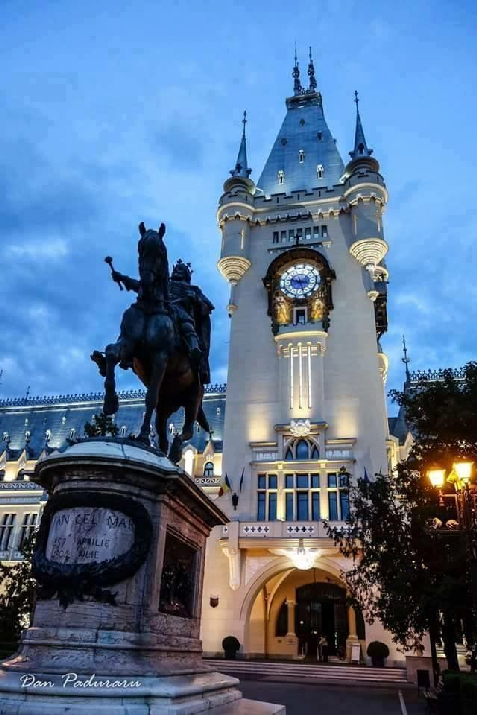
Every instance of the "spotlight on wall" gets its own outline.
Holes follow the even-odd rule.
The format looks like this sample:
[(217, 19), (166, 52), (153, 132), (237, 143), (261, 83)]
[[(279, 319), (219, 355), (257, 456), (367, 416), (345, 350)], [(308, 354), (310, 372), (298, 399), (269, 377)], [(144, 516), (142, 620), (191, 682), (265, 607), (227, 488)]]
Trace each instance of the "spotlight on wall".
[(216, 608), (218, 606), (219, 602), (219, 596), (210, 596), (210, 605), (212, 608)]

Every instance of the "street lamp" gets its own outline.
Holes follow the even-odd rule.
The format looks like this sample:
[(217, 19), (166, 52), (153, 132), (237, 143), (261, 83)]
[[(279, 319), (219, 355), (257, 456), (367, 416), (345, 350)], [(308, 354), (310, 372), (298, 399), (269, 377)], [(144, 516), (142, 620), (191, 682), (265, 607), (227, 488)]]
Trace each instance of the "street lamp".
[[(444, 502), (444, 496), (455, 497), (459, 529), (466, 537), (466, 547), (467, 557), (470, 574), (474, 622), (474, 648), (477, 631), (475, 623), (477, 616), (477, 485), (471, 483), (473, 467), (473, 461), (459, 460), (454, 463), (451, 471), (446, 480), (446, 470), (439, 467), (432, 467), (427, 473), (432, 486), (439, 490), (439, 499), (441, 506)], [(453, 485), (455, 494), (443, 494), (443, 489), (445, 481)]]
[(437, 488), (442, 489), (445, 479), (445, 470), (438, 468), (434, 468), (428, 471), (428, 476), (430, 481), (433, 486)]

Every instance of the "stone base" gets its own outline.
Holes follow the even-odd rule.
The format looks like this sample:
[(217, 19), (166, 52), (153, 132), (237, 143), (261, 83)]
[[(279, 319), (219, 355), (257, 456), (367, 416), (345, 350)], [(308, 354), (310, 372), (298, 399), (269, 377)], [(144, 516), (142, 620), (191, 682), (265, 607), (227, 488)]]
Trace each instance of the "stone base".
[(108, 687), (106, 676), (78, 676), (74, 681), (72, 673), (61, 676), (49, 674), (23, 674), (2, 669), (0, 673), (0, 715), (84, 715), (94, 713), (109, 715), (195, 715), (206, 711), (212, 715), (285, 715), (285, 707), (243, 699), (237, 687), (240, 682), (235, 678), (215, 672), (205, 674), (156, 678), (134, 676), (121, 683), (116, 676), (111, 676)]
[[(427, 670), (429, 673), (429, 679), (432, 686), (433, 682), (433, 675), (432, 658), (429, 656), (414, 656), (406, 655), (406, 663), (407, 679), (409, 683), (417, 684), (418, 681), (417, 676), (417, 670)], [(439, 657), (438, 661), (441, 672), (447, 668), (447, 659)]]

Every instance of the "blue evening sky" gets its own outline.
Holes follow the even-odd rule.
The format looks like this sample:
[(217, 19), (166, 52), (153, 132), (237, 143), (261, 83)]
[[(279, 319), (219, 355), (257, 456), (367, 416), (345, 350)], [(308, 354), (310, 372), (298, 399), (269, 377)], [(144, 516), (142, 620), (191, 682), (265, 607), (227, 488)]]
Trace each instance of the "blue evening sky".
[[(382, 344), (390, 359), (389, 388), (402, 386), (401, 336), (406, 335), (414, 370), (460, 365), (477, 357), (476, 259), (477, 221), (475, 186), (477, 96), (475, 92), (477, 14), (474, 1), (404, 0), (400, 3), (346, 0), (314, 2), (247, 2), (134, 0), (3, 0), (0, 89), (3, 103), (0, 119), (0, 191), (2, 343), (0, 393), (5, 396), (37, 395), (103, 389), (89, 353), (116, 338), (120, 316), (132, 297), (110, 282), (103, 256), (111, 254), (119, 271), (135, 275), (138, 221), (156, 227), (165, 220), (170, 260), (180, 257), (193, 262), (194, 278), (215, 303), (212, 361), (213, 381), (225, 381), (228, 349), (227, 285), (215, 268), (221, 241), (214, 217), (223, 182), (236, 159), (243, 109), (247, 108), (249, 160), (257, 180), (285, 113), (284, 99), (292, 90), (291, 73), (295, 38), (303, 70), (306, 66), (308, 46), (313, 45), (316, 71), (327, 120), (345, 161), (354, 136), (354, 89), (360, 90), (361, 112), (368, 144), (374, 148), (391, 195), (385, 220), (390, 276), (389, 331)], [(134, 375), (119, 371), (120, 389), (136, 385)]]

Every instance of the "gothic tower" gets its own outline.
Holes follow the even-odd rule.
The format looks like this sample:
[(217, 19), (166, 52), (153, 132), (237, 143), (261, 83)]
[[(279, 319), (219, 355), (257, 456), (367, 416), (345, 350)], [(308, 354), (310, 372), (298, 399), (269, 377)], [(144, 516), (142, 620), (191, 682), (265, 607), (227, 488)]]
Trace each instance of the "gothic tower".
[[(226, 496), (219, 502), (233, 520), (210, 544), (205, 589), (221, 591), (220, 552), (229, 558), (228, 583), (220, 594), (225, 611), (209, 612), (203, 627), (204, 648), (212, 653), (214, 637), (227, 635), (235, 622), (235, 633), (248, 652), (280, 652), (273, 629), (256, 634), (249, 622), (261, 619), (257, 599), (266, 599), (267, 580), (289, 569), (313, 566), (324, 577), (337, 571), (339, 559), (327, 540), (322, 520), (338, 522), (347, 518), (349, 481), (387, 468), (388, 429), (384, 385), (388, 364), (379, 344), (387, 326), (386, 297), (388, 273), (383, 261), (388, 248), (383, 231), (383, 213), (388, 197), (384, 180), (365, 138), (356, 95), (355, 140), (349, 163), (344, 164), (326, 120), (310, 51), (308, 88), (302, 87), (297, 59), (293, 68), (294, 92), (286, 101), (286, 115), (258, 181), (252, 180), (247, 155), (245, 119), (237, 161), (220, 199), (217, 217), (222, 236), (219, 270), (230, 285), (230, 335), (223, 468), (236, 495), (234, 508)], [(355, 636), (356, 627), (349, 624), (342, 633), (343, 647)], [(294, 616), (289, 608), (288, 634), (297, 635), (289, 623)], [(296, 601), (299, 583), (286, 603)]]

